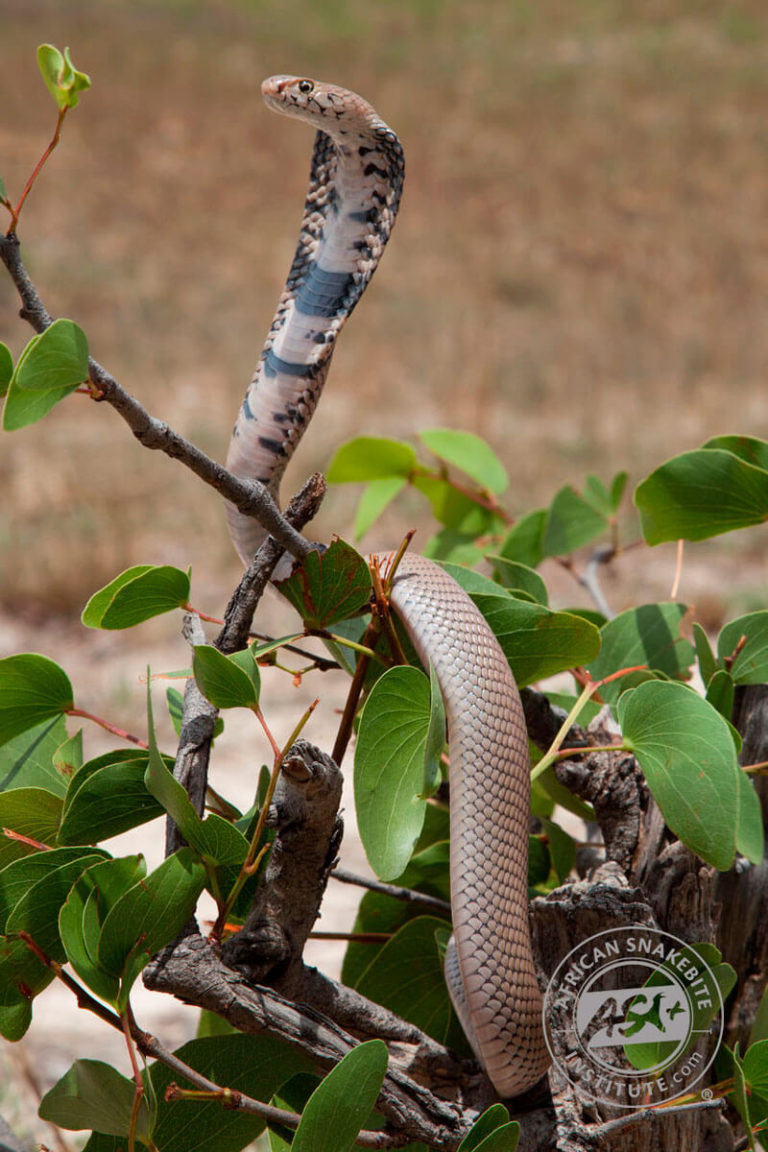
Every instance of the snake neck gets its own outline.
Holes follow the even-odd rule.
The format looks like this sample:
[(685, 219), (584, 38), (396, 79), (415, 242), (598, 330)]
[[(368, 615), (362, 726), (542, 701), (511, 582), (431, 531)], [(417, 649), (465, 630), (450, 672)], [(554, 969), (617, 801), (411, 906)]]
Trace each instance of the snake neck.
[[(374, 116), (372, 122), (349, 128), (317, 132), (300, 235), (294, 258), (262, 354), (235, 424), (227, 458), (227, 468), (240, 477), (261, 481), (277, 499), (281, 477), (316, 407), (326, 377), (338, 333), (356, 305), (375, 270), (391, 231), (400, 200), (404, 173), (403, 150), (397, 138), (384, 122)], [(240, 557), (246, 565), (266, 535), (258, 523), (227, 504), (228, 527)]]

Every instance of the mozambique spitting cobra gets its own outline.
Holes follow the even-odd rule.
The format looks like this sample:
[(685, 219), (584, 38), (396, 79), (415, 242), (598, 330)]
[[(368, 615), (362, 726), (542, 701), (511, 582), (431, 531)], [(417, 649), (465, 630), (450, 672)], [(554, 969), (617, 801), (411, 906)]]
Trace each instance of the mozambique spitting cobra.
[[(466, 593), (435, 563), (407, 552), (396, 570), (390, 600), (425, 666), (434, 666), (446, 706), (450, 760), (450, 864), (453, 935), (444, 966), (451, 998), (473, 1048), (500, 1097), (518, 1095), (539, 1081), (549, 1062), (543, 1038), (541, 999), (531, 950), (527, 908), (527, 868), (529, 773), (526, 729), (515, 681), (495, 636)], [(268, 107), (316, 127), (308, 191), (297, 249), (257, 368), (238, 415), (227, 458), (227, 469), (240, 476), (261, 481), (276, 498), (282, 474), (317, 404), (339, 331), (360, 298), (375, 269), (393, 227), (404, 179), (404, 154), (397, 136), (362, 97), (339, 87), (299, 77), (274, 76), (261, 85)], [(227, 505), (228, 529), (245, 564), (265, 537), (260, 524)], [(382, 554), (377, 558), (385, 571), (392, 555)]]

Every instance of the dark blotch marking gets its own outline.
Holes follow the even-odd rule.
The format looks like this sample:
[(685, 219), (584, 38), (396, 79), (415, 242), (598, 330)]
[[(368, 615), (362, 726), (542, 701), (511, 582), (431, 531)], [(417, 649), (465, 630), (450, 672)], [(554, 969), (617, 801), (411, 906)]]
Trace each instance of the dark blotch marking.
[(285, 452), (285, 447), (283, 442), (267, 437), (259, 436), (258, 441), (259, 445), (275, 455), (283, 455)]
[(368, 210), (353, 211), (348, 213), (348, 219), (356, 222), (365, 223), (374, 223), (377, 221), (379, 214), (376, 209), (366, 209)]
[(300, 377), (309, 374), (308, 365), (301, 363), (285, 361), (275, 355), (271, 348), (265, 357), (264, 366), (265, 375), (271, 378), (275, 377), (279, 373), (290, 376)]
[(326, 271), (317, 264), (313, 264), (295, 299), (295, 308), (302, 314), (329, 318), (335, 316), (342, 310), (345, 300), (353, 286), (353, 277), (352, 273)]
[(376, 174), (385, 179), (387, 178), (388, 174), (387, 170), (380, 167), (372, 162), (371, 162), (364, 167), (364, 176), (369, 176), (373, 174)]

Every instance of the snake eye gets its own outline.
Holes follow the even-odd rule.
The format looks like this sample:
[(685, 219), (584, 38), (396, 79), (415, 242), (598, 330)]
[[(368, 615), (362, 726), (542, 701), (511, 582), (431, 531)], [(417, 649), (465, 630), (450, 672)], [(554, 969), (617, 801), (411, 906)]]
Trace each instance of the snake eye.
[(300, 80), (297, 86), (299, 91), (304, 94), (308, 94), (312, 92), (314, 85), (312, 81), (304, 79), (306, 80)]

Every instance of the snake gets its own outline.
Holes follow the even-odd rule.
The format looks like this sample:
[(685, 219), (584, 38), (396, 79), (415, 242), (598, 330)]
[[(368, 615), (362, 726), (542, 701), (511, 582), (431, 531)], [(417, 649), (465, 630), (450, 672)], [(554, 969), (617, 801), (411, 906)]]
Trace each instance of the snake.
[[(390, 601), (425, 668), (433, 667), (445, 704), (449, 751), (450, 825), (450, 878), (453, 933), (446, 951), (444, 969), (450, 997), (473, 1050), (500, 1098), (518, 1096), (539, 1082), (549, 1063), (542, 1026), (542, 1004), (529, 931), (527, 873), (530, 778), (527, 735), (518, 689), (505, 655), (484, 617), (458, 583), (434, 561), (406, 551), (391, 579)], [(304, 77), (278, 75), (263, 81), (262, 94), (268, 108), (316, 128), (308, 188), (296, 252), (257, 366), (237, 417), (225, 466), (239, 477), (262, 482), (277, 500), (282, 475), (318, 403), (339, 332), (365, 290), (389, 238), (401, 198), (405, 170), (404, 153), (397, 135), (362, 97), (341, 87)], [(267, 534), (258, 522), (227, 505), (227, 527), (242, 561), (247, 565)], [(373, 556), (386, 578), (394, 560), (391, 552)]]

